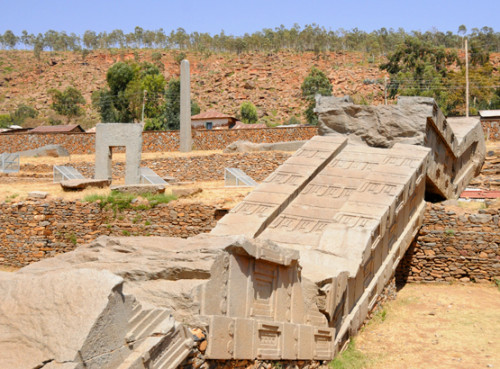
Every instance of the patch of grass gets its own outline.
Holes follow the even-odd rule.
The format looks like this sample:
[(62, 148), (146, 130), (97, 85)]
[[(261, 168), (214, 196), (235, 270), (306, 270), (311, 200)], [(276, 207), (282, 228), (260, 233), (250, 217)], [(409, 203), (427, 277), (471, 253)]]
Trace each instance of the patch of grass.
[(334, 360), (329, 363), (330, 368), (335, 369), (361, 369), (366, 367), (369, 363), (368, 358), (360, 351), (356, 348), (355, 341), (354, 339), (349, 342), (347, 349), (337, 356)]
[(495, 279), (494, 281), (499, 291), (500, 291), (500, 279)]
[(75, 234), (74, 233), (70, 233), (65, 235), (65, 238), (74, 245), (78, 244), (77, 243), (77, 238)]
[(130, 236), (130, 232), (127, 230), (122, 230), (122, 234), (125, 236)]
[(149, 204), (147, 205), (141, 205), (134, 207), (132, 202), (137, 196), (133, 194), (122, 193), (117, 191), (113, 191), (108, 195), (91, 194), (84, 197), (84, 201), (89, 202), (99, 202), (99, 206), (102, 208), (111, 208), (114, 212), (121, 211), (125, 209), (135, 208), (141, 210), (145, 210), (156, 206), (162, 203), (167, 203), (175, 199), (175, 196), (162, 194), (150, 194), (152, 193), (143, 194), (142, 197), (147, 199)]
[(375, 313), (374, 320), (378, 322), (384, 322), (386, 320), (387, 316), (387, 310), (384, 308)]
[(147, 219), (144, 223), (145, 226), (147, 226), (151, 225), (151, 222), (148, 220)]
[(455, 230), (453, 229), (449, 229), (445, 230), (445, 232), (446, 236), (453, 237), (451, 236), (455, 236)]
[(20, 195), (16, 193), (13, 193), (15, 194), (10, 195), (5, 198), (5, 202), (8, 203), (10, 202), (14, 199)]

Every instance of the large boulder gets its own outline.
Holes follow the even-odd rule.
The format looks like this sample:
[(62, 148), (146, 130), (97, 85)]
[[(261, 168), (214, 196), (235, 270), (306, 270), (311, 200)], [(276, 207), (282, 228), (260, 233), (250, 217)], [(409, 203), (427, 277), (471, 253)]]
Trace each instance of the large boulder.
[(306, 141), (293, 141), (289, 142), (267, 143), (254, 143), (249, 141), (243, 140), (239, 140), (228, 145), (225, 150), (224, 148), (224, 153), (246, 152), (269, 151), (295, 151), (299, 149)]
[(70, 155), (67, 149), (60, 145), (48, 145), (34, 149), (22, 151), (18, 154), (23, 157), (33, 157), (48, 156), (55, 157), (68, 156)]
[(324, 97), (318, 96), (315, 110), (318, 114), (320, 135), (349, 137), (350, 142), (368, 145), (372, 147), (391, 148), (398, 144), (425, 146), (432, 150), (433, 156), (427, 171), (427, 194), (439, 198), (457, 198), (474, 175), (478, 175), (485, 160), (485, 148), (484, 135), (478, 118), (446, 118), (433, 99), (425, 97), (399, 97), (397, 105), (356, 105), (348, 98)]

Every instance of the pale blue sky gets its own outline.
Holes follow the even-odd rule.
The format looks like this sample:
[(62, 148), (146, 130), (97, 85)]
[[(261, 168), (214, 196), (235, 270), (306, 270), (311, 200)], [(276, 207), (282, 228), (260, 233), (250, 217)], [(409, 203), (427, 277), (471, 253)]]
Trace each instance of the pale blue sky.
[(162, 28), (167, 32), (182, 26), (188, 33), (195, 31), (216, 34), (223, 29), (225, 33), (237, 36), (268, 28), (275, 28), (282, 24), (289, 29), (296, 22), (302, 27), (307, 24), (315, 23), (328, 29), (336, 30), (342, 28), (349, 30), (356, 27), (369, 32), (383, 27), (396, 29), (402, 27), (407, 31), (416, 30), (424, 32), (436, 28), (441, 31), (451, 31), (456, 33), (459, 25), (465, 24), (468, 29), (485, 26), (492, 27), (496, 32), (500, 31), (500, 0), (484, 0), (480, 1), (464, 0), (379, 0), (342, 0), (291, 0), (287, 1), (269, 0), (224, 0), (220, 1), (182, 0), (82, 0), (78, 1), (66, 0), (0, 0), (1, 17), (0, 28), (1, 34), (9, 29), (19, 36), (24, 29), (31, 33), (43, 33), (50, 29), (83, 35), (84, 31), (89, 29), (97, 32), (121, 29), (125, 32), (132, 32), (136, 25), (151, 30)]

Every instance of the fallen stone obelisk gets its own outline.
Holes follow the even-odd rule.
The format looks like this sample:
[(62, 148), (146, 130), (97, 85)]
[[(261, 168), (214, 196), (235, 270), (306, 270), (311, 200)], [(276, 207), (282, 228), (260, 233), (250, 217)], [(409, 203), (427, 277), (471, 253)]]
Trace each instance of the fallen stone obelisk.
[[(376, 303), (422, 223), (425, 206), (424, 195), (428, 190), (452, 197), (480, 163), (481, 142), (467, 125), (450, 133), (433, 104), (430, 110), (414, 121), (425, 120), (423, 137), (441, 137), (430, 146), (393, 142), (385, 148), (371, 147), (355, 139), (340, 135), (317, 136), (307, 142), (223, 218), (210, 233), (186, 239), (141, 237), (101, 238), (72, 252), (40, 261), (13, 273), (0, 273), (0, 294), (9, 297), (0, 303), (0, 352), (0, 368), (62, 368), (175, 369), (191, 352), (192, 339), (187, 328), (197, 327), (206, 332), (208, 344), (203, 357), (210, 359), (235, 360), (330, 360), (359, 328)], [(432, 170), (440, 170), (448, 176), (449, 172), (440, 150), (455, 148), (455, 180), (444, 184)], [(475, 152), (465, 155), (467, 145), (475, 146)]]

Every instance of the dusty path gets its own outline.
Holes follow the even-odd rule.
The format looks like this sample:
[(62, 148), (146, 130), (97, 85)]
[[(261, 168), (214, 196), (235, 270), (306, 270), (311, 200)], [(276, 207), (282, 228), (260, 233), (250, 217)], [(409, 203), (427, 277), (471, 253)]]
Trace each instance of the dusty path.
[(369, 363), (365, 368), (376, 369), (455, 369), (500, 368), (500, 290), (493, 285), (455, 284), (450, 285), (432, 284), (408, 284), (398, 292), (397, 299), (386, 304), (384, 321), (374, 322), (368, 325), (357, 337), (356, 347), (368, 357)]

